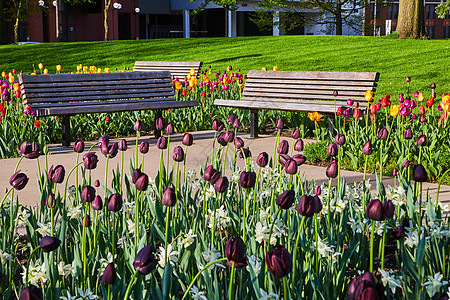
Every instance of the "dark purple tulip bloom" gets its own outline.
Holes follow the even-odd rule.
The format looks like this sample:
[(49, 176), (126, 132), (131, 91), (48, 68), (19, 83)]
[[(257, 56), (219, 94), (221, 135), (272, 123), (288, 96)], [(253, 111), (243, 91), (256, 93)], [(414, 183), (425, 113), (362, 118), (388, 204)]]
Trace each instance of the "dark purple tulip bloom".
[(85, 202), (91, 202), (95, 199), (96, 193), (95, 188), (89, 185), (88, 185), (84, 187), (81, 193), (81, 199)]
[(322, 210), (323, 206), (321, 201), (318, 195), (314, 195), (316, 196), (313, 196), (314, 200), (314, 213), (318, 214)]
[(271, 251), (266, 253), (265, 260), (268, 268), (272, 275), (278, 278), (281, 278), (287, 275), (292, 271), (293, 263), (291, 254), (289, 253), (287, 249), (280, 245), (276, 245)]
[(236, 118), (235, 119), (234, 115), (230, 115), (227, 119), (227, 123), (229, 124), (233, 124), (233, 122), (234, 122)]
[(410, 129), (409, 127), (405, 129), (403, 133), (403, 138), (408, 140), (412, 138), (412, 132), (411, 127)]
[(292, 159), (291, 158), (289, 155), (285, 154), (280, 154), (278, 160), (281, 166), (285, 167), (288, 161)]
[(431, 92), (431, 96), (434, 100), (436, 97), (436, 92), (434, 91)]
[(19, 299), (20, 300), (43, 300), (43, 294), (41, 289), (33, 285), (23, 289), (20, 294)]
[(363, 147), (363, 154), (367, 155), (371, 155), (373, 151), (372, 146), (370, 141), (368, 141), (368, 143), (367, 141)]
[(394, 169), (393, 172), (393, 176), (397, 176), (398, 174), (398, 169)]
[(240, 126), (240, 120), (237, 118), (236, 118), (233, 123), (232, 126), (234, 128), (239, 128)]
[(111, 195), (110, 194), (107, 205), (107, 209), (110, 211), (116, 212), (121, 210), (123, 203), (122, 196), (118, 193), (116, 193)]
[(168, 142), (166, 137), (164, 136), (162, 136), (158, 138), (157, 144), (157, 148), (161, 150), (163, 150), (167, 148), (167, 144)]
[(241, 148), (239, 152), (239, 157), (242, 158), (248, 158), (252, 156), (252, 154), (248, 147), (246, 148)]
[(408, 168), (409, 167), (410, 161), (409, 160), (405, 160), (405, 163), (404, 161), (403, 166), (404, 168)]
[(94, 210), (101, 210), (103, 208), (103, 204), (102, 199), (98, 194), (91, 203), (91, 208)]
[(181, 146), (176, 146), (173, 150), (173, 160), (177, 162), (182, 162), (184, 159), (184, 151)]
[[(316, 206), (318, 204), (316, 200), (313, 196), (307, 195), (302, 195), (300, 198), (296, 208), (298, 213), (305, 217), (310, 217), (314, 215), (318, 209)], [(320, 207), (319, 213), (321, 209), (322, 209), (321, 204), (319, 199)]]
[[(373, 276), (370, 272), (366, 271), (366, 272), (357, 277), (352, 280), (349, 287), (348, 292), (349, 299), (353, 300), (360, 299), (367, 299), (365, 298), (361, 298), (361, 295), (363, 291), (367, 288), (374, 288), (376, 285), (375, 280)], [(377, 299), (379, 298), (374, 298)]]
[(99, 187), (100, 186), (100, 182), (97, 178), (97, 180), (95, 180), (94, 185), (95, 187)]
[(258, 156), (256, 160), (257, 165), (260, 167), (265, 167), (268, 163), (268, 154), (265, 152), (261, 152)]
[(143, 125), (142, 121), (138, 120), (137, 120), (134, 125), (134, 130), (137, 131), (142, 131), (143, 127)]
[(219, 193), (223, 193), (227, 190), (229, 183), (228, 178), (224, 176), (225, 177), (220, 177), (215, 183), (214, 187), (215, 191)]
[(334, 98), (335, 97), (338, 96), (338, 92), (336, 89), (333, 93)]
[(344, 145), (345, 143), (345, 135), (341, 134), (337, 134), (335, 138), (335, 143), (340, 146)]
[(247, 262), (246, 261), (247, 258), (245, 252), (245, 245), (243, 241), (240, 237), (235, 237), (237, 238), (229, 238), (229, 239), (226, 245), (225, 252), (225, 256), (227, 257), (228, 265), (231, 266), (234, 261), (236, 268), (240, 268), (246, 266)]
[(243, 171), (240, 176), (240, 178), (239, 182), (241, 187), (246, 188), (253, 188), (255, 184), (256, 180), (256, 173), (254, 172), (248, 171)]
[(292, 159), (296, 162), (297, 166), (299, 166), (303, 164), (306, 160), (306, 157), (301, 154), (297, 154), (293, 155)]
[(279, 131), (283, 129), (284, 125), (284, 123), (282, 119), (280, 118), (276, 120), (275, 125), (275, 129)]
[(292, 205), (295, 199), (295, 191), (293, 190), (286, 190), (277, 197), (277, 204), (280, 208), (285, 209), (289, 209)]
[(83, 156), (83, 162), (85, 169), (94, 169), (97, 167), (98, 159), (97, 154), (96, 156), (95, 152), (89, 152)]
[(217, 142), (222, 146), (224, 147), (228, 144), (227, 143), (224, 138), (225, 137), (225, 133), (223, 132), (222, 132), (218, 135), (217, 140)]
[(224, 133), (223, 138), (224, 138), (225, 142), (230, 143), (234, 141), (234, 131), (228, 131)]
[(383, 215), (383, 206), (382, 202), (376, 199), (375, 200), (371, 200), (368, 204), (366, 210), (366, 217), (372, 220), (376, 221), (380, 221), (384, 220)]
[(423, 165), (421, 164), (419, 164), (415, 166), (413, 170), (413, 180), (417, 182), (423, 182), (427, 181), (428, 177), (427, 178), (427, 173)]
[(82, 222), (82, 226), (86, 227), (90, 227), (91, 223), (90, 217), (89, 215), (85, 215), (87, 216), (83, 217)]
[(149, 180), (148, 176), (144, 173), (141, 172), (140, 169), (135, 169), (133, 172), (132, 177), (132, 181), (135, 185), (138, 191), (143, 191), (147, 190), (148, 186)]
[(426, 144), (426, 136), (422, 134), (423, 135), (421, 135), (415, 140), (417, 144), (417, 145), (421, 146), (425, 146)]
[(26, 142), (23, 142), (21, 146), (17, 146), (17, 150), (19, 154), (20, 155), (25, 157), (29, 159), (33, 159), (39, 157), (40, 153), (40, 147), (38, 143), (36, 142), (29, 144), (25, 141)]
[(82, 153), (84, 151), (85, 145), (83, 141), (79, 140), (77, 140), (74, 144), (73, 148), (74, 152), (78, 153)]
[(49, 236), (45, 236), (41, 239), (40, 244), (40, 248), (41, 248), (43, 252), (49, 252), (53, 251), (57, 249), (61, 243), (61, 241), (57, 238)]
[(101, 136), (98, 141), (101, 143), (105, 142), (107, 145), (109, 142), (109, 137), (105, 136)]
[(328, 166), (326, 170), (326, 176), (329, 178), (336, 178), (338, 174), (338, 168), (337, 161), (335, 160), (333, 160)]
[(395, 240), (399, 240), (405, 237), (406, 235), (406, 231), (404, 227), (402, 226), (398, 226), (393, 233), (392, 232), (391, 238)]
[(295, 128), (293, 128), (291, 132), (291, 138), (296, 139), (298, 139), (300, 137), (300, 133), (299, 129)]
[(334, 157), (337, 156), (338, 152), (338, 148), (336, 143), (332, 142), (334, 143), (330, 143), (327, 149), (327, 155), (330, 156)]
[(279, 144), (277, 148), (277, 152), (280, 154), (287, 154), (289, 150), (289, 144), (286, 140), (282, 140)]
[(412, 79), (408, 76), (407, 78), (406, 76), (406, 82), (410, 82), (411, 80)]
[(382, 203), (383, 209), (383, 219), (393, 218), (394, 216), (395, 208), (393, 202), (390, 200), (388, 200)]
[(49, 193), (46, 198), (46, 206), (51, 209), (52, 207), (53, 209), (56, 205), (56, 201), (55, 196), (53, 193)]
[(435, 89), (436, 88), (436, 84), (435, 83), (431, 83), (430, 86), (431, 89)]
[(12, 187), (17, 190), (21, 190), (25, 187), (29, 180), (26, 174), (22, 173), (20, 173), (20, 170), (19, 170), (11, 176), (9, 182)]
[(315, 189), (315, 195), (319, 196), (321, 193), (321, 186), (316, 186)]
[(128, 147), (127, 148), (127, 143), (125, 139), (121, 139), (120, 141), (119, 139), (118, 146), (118, 150), (122, 151), (126, 151)]
[(174, 189), (170, 187), (169, 187), (165, 189), (162, 196), (162, 204), (166, 206), (171, 207), (175, 206), (176, 202), (176, 193)]
[(237, 150), (238, 149), (239, 149), (243, 147), (244, 146), (244, 142), (240, 137), (236, 137), (234, 140), (234, 144)]
[(174, 128), (172, 124), (173, 123), (169, 123), (166, 127), (165, 129), (165, 133), (168, 135), (172, 135), (174, 132)]
[(64, 180), (65, 174), (65, 170), (63, 166), (61, 165), (57, 165), (54, 169), (52, 164), (48, 172), (48, 178), (51, 182), (56, 183), (62, 183)]
[(291, 159), (290, 160), (286, 162), (285, 167), (285, 171), (286, 173), (291, 175), (296, 174), (298, 169), (296, 160)]
[(382, 128), (379, 130), (378, 137), (381, 140), (386, 140), (388, 135), (388, 132), (386, 128)]
[(303, 151), (304, 145), (304, 143), (302, 139), (298, 139), (294, 144), (294, 150), (297, 151)]
[(166, 127), (166, 123), (164, 118), (162, 117), (160, 117), (155, 121), (156, 129), (160, 131), (164, 129)]
[(149, 143), (146, 141), (144, 141), (140, 143), (139, 149), (140, 153), (144, 154), (148, 153), (149, 149)]
[(224, 126), (223, 122), (222, 122), (218, 120), (214, 120), (212, 124), (212, 129), (217, 132), (223, 130), (225, 126)]
[(134, 269), (137, 270), (139, 267), (139, 273), (143, 275), (146, 275), (153, 271), (156, 267), (158, 262), (153, 253), (154, 251), (153, 246), (149, 245), (147, 245), (138, 252), (135, 257), (133, 264)]
[(208, 182), (212, 184), (214, 184), (221, 176), (220, 172), (214, 169), (212, 165), (209, 165), (205, 170), (203, 175), (203, 179)]
[(189, 133), (185, 133), (183, 136), (182, 140), (182, 144), (186, 146), (191, 146), (193, 143), (193, 135)]
[(108, 143), (105, 141), (101, 141), (100, 148), (101, 152), (105, 157), (107, 156), (109, 151), (108, 147)]
[(102, 282), (107, 285), (114, 285), (117, 280), (117, 275), (114, 263), (109, 263), (104, 270), (102, 277)]

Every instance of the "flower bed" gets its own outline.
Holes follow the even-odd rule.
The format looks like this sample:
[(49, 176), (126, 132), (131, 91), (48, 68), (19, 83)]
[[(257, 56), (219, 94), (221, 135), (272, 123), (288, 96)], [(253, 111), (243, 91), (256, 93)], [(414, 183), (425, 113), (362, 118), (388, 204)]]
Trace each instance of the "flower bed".
[[(147, 299), (186, 298), (201, 299), (224, 298), (232, 299), (321, 298), (379, 299), (388, 298), (423, 299), (437, 297), (448, 300), (450, 224), (437, 200), (423, 194), (421, 185), (428, 175), (421, 163), (397, 173), (395, 187), (383, 186), (382, 175), (376, 182), (377, 194), (371, 195), (368, 181), (348, 185), (340, 173), (340, 161), (346, 151), (349, 135), (337, 135), (334, 143), (329, 144), (328, 154), (335, 158), (327, 168), (328, 184), (318, 186), (301, 178), (298, 172), (305, 161), (299, 130), (292, 130), (292, 139), (282, 139), (279, 134), (284, 125), (280, 118), (274, 124), (278, 134), (276, 143), (254, 159), (242, 140), (235, 136), (240, 121), (230, 115), (225, 124), (216, 119), (211, 126), (217, 133), (214, 139), (210, 165), (196, 171), (183, 168), (193, 141), (189, 132), (183, 136), (183, 147), (169, 147), (173, 126), (161, 118), (157, 122), (157, 128), (165, 130), (166, 135), (158, 140), (154, 155), (160, 155), (159, 171), (153, 180), (145, 174), (150, 166), (144, 166), (138, 152), (148, 156), (148, 144), (144, 141), (135, 149), (128, 149), (125, 142), (109, 143), (105, 136), (100, 139), (97, 147), (87, 150), (80, 140), (73, 145), (77, 155), (73, 167), (59, 165), (40, 169), (38, 180), (40, 207), (35, 209), (20, 206), (14, 195), (14, 190), (20, 190), (28, 183), (29, 177), (19, 171), (20, 159), (10, 181), (11, 188), (0, 203), (1, 248), (0, 291), (7, 300), (13, 295), (21, 299)], [(90, 175), (100, 158), (107, 160), (106, 167), (121, 170), (94, 182)], [(38, 143), (18, 146), (19, 154), (26, 159), (42, 160)], [(379, 141), (360, 145), (364, 157), (378, 157), (373, 149), (383, 145), (386, 132), (380, 130)], [(123, 151), (136, 151), (128, 173), (123, 170)], [(26, 245), (15, 234), (16, 226), (25, 225), (29, 241)], [(70, 188), (67, 184), (69, 178), (81, 172), (84, 179)], [(138, 121), (134, 125), (138, 139), (144, 123)], [(27, 264), (20, 264), (17, 258), (27, 251)], [(244, 170), (237, 169), (236, 160), (244, 160)], [(65, 188), (62, 194), (54, 194), (58, 185)], [(169, 157), (175, 162), (172, 169), (167, 169)], [(330, 185), (333, 178), (339, 178), (337, 186)]]

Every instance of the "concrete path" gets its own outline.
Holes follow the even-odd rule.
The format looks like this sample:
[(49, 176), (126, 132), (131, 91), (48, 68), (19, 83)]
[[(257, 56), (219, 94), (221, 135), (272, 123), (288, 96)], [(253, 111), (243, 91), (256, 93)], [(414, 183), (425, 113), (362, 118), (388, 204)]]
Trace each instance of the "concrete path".
[[(207, 157), (210, 161), (214, 131), (193, 132), (194, 144), (188, 149), (187, 160), (187, 169), (196, 169), (198, 177), (200, 166), (204, 165)], [(31, 160), (24, 158), (18, 168), (30, 178), (28, 185), (22, 190), (17, 192), (20, 204), (34, 206), (38, 204), (39, 200), (36, 176), (37, 172), (37, 166), (36, 159)], [(61, 164), (65, 167), (66, 175), (75, 164), (77, 154), (70, 148), (64, 148), (59, 145), (49, 145), (48, 166)], [(248, 134), (238, 133), (245, 143), (245, 147), (250, 147), (254, 161), (260, 152), (265, 151), (271, 156), (273, 153), (275, 140), (274, 136), (263, 135), (256, 139), (251, 139)], [(154, 179), (159, 167), (160, 151), (156, 146), (156, 138), (141, 137), (139, 142), (146, 140), (150, 143), (150, 151), (145, 155), (144, 172)], [(4, 159), (0, 161), (0, 186), (1, 196), (5, 195), (4, 191), (10, 188), (9, 180), (18, 161), (18, 157), (14, 159)], [(316, 180), (317, 183), (328, 182), (325, 172), (325, 168), (303, 164), (299, 169), (302, 175), (306, 176), (307, 180)], [(95, 147), (99, 160), (97, 168), (92, 171), (92, 180), (98, 179), (103, 182), (106, 159), (100, 152), (99, 148)], [(129, 168), (129, 161), (134, 155), (135, 138), (127, 138), (128, 149), (125, 153), (125, 165), (124, 169), (127, 175)], [(349, 171), (341, 171), (341, 175), (345, 177), (348, 183), (362, 180), (363, 174)], [(446, 204), (450, 204), (450, 186), (441, 186), (439, 200)], [(170, 144), (170, 162), (172, 165), (172, 149), (181, 144), (182, 134), (176, 134), (171, 137)], [(121, 151), (118, 155), (110, 161), (108, 178), (112, 178), (112, 169), (116, 169), (120, 161)], [(423, 187), (424, 193), (428, 188), (432, 198), (436, 199), (437, 184), (425, 183)], [(384, 178), (383, 183), (393, 186), (393, 178)], [(39, 159), (42, 170), (45, 166), (45, 159), (43, 155)], [(69, 186), (75, 183), (74, 173), (69, 180)], [(94, 142), (86, 142), (86, 152)], [(243, 160), (238, 158), (238, 165), (243, 169)], [(367, 176), (375, 183), (375, 175)], [(229, 152), (234, 151), (234, 145), (230, 145)], [(143, 158), (139, 152), (139, 160)], [(285, 138), (290, 142), (291, 138)], [(311, 141), (305, 140), (306, 143)]]

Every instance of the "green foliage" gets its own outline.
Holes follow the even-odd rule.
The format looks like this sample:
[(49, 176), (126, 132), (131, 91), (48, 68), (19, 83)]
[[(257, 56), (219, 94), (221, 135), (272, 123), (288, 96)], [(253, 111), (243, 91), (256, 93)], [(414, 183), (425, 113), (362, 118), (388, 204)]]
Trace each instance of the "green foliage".
[(444, 19), (449, 13), (450, 15), (450, 2), (449, 4), (447, 0), (447, 3), (442, 3), (436, 6), (436, 7), (435, 11), (438, 16), (438, 17)]
[(329, 158), (327, 154), (327, 149), (330, 142), (331, 141), (323, 140), (322, 141), (316, 142), (308, 143), (304, 146), (303, 155), (306, 157), (307, 161), (315, 163), (322, 162), (329, 160)]

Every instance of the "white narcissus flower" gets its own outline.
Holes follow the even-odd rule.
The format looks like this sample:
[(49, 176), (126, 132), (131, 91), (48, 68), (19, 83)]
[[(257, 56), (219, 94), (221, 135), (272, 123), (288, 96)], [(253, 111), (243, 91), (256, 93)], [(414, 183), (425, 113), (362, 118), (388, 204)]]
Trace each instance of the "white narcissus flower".
[(386, 271), (380, 268), (378, 269), (381, 274), (381, 279), (383, 286), (387, 287), (388, 285), (392, 292), (392, 294), (395, 294), (395, 291), (397, 287), (401, 289), (402, 289), (401, 283), (399, 279), (397, 279), (393, 276), (391, 276), (392, 270), (390, 272), (386, 272)]
[(68, 290), (67, 291), (67, 297), (62, 296), (61, 295), (59, 299), (62, 300), (76, 300), (77, 297), (76, 296), (72, 296)]
[(39, 228), (35, 230), (40, 233), (43, 236), (50, 236), (51, 234), (51, 224), (46, 224), (38, 221), (37, 224), (39, 227)]
[(7, 261), (13, 261), (13, 259), (12, 255), (8, 253), (3, 251), (4, 250), (0, 249), (0, 260), (3, 266), (4, 265), (5, 265)]
[(249, 264), (246, 268), (248, 272), (249, 270), (249, 273), (251, 269), (253, 270), (256, 276), (258, 276), (261, 270), (261, 260), (254, 255), (251, 255), (248, 259)]
[[(172, 266), (175, 266), (175, 262), (176, 264), (178, 262), (178, 258), (179, 252), (177, 251), (173, 251), (173, 248), (171, 244), (168, 244), (167, 247), (167, 252), (168, 260)], [(164, 268), (166, 264), (165, 249), (163, 246), (159, 247), (159, 255), (158, 253), (159, 260), (159, 264)]]
[(314, 240), (312, 250), (316, 250), (317, 248), (318, 253), (323, 257), (327, 257), (330, 255), (334, 254), (334, 246), (329, 246), (327, 242), (322, 242), (321, 238), (319, 237), (318, 236), (317, 245), (316, 247), (316, 243)]
[(65, 264), (62, 260), (58, 265), (58, 272), (60, 276), (62, 276), (66, 278), (70, 275), (74, 275), (75, 274), (75, 270), (72, 264)]
[(262, 210), (261, 208), (259, 215), (260, 213), (260, 221), (263, 222), (269, 219), (271, 215), (270, 214), (269, 212), (271, 208), (269, 205), (265, 210)]
[(448, 281), (443, 281), (443, 275), (439, 272), (432, 276), (428, 276), (428, 281), (423, 284), (426, 288), (427, 292), (430, 297), (433, 297), (436, 293), (440, 292), (441, 287), (442, 287), (448, 284)]
[(416, 231), (408, 231), (406, 232), (406, 236), (404, 242), (404, 243), (411, 248), (415, 247), (418, 245), (419, 241), (418, 232)]
[(74, 219), (81, 215), (81, 210), (82, 204), (79, 205), (74, 207), (73, 206), (69, 206), (67, 214), (70, 219)]
[(208, 300), (208, 299), (205, 295), (205, 291), (201, 291), (195, 286), (193, 286), (190, 290), (191, 295), (192, 299), (197, 300)]
[(260, 292), (261, 296), (259, 299), (260, 300), (277, 300), (279, 299), (279, 295), (278, 295), (274, 293), (268, 293), (264, 291), (264, 290), (260, 288)]
[(134, 236), (135, 230), (135, 224), (131, 219), (127, 219), (127, 225), (128, 233), (133, 236)]
[[(221, 256), (219, 252), (218, 252), (213, 248), (210, 249), (202, 253), (203, 258), (205, 259), (206, 265), (213, 262), (214, 261), (219, 260)], [(225, 268), (224, 264), (216, 263), (208, 267), (209, 270), (211, 270), (216, 266), (221, 268)], [(203, 269), (204, 267), (200, 262), (198, 265), (199, 270)]]
[(185, 249), (186, 248), (188, 247), (196, 240), (194, 239), (198, 236), (195, 234), (193, 234), (193, 230), (191, 228), (187, 234), (186, 234), (184, 239), (183, 239), (181, 243)]
[(80, 298), (77, 298), (77, 300), (91, 300), (96, 299), (99, 297), (96, 295), (92, 294), (92, 293), (90, 289), (91, 288), (87, 288), (84, 292), (81, 288), (77, 288), (78, 292)]
[(270, 230), (268, 227), (264, 226), (259, 222), (256, 224), (255, 231), (255, 238), (257, 242), (261, 244), (263, 241), (267, 241), (269, 232)]

